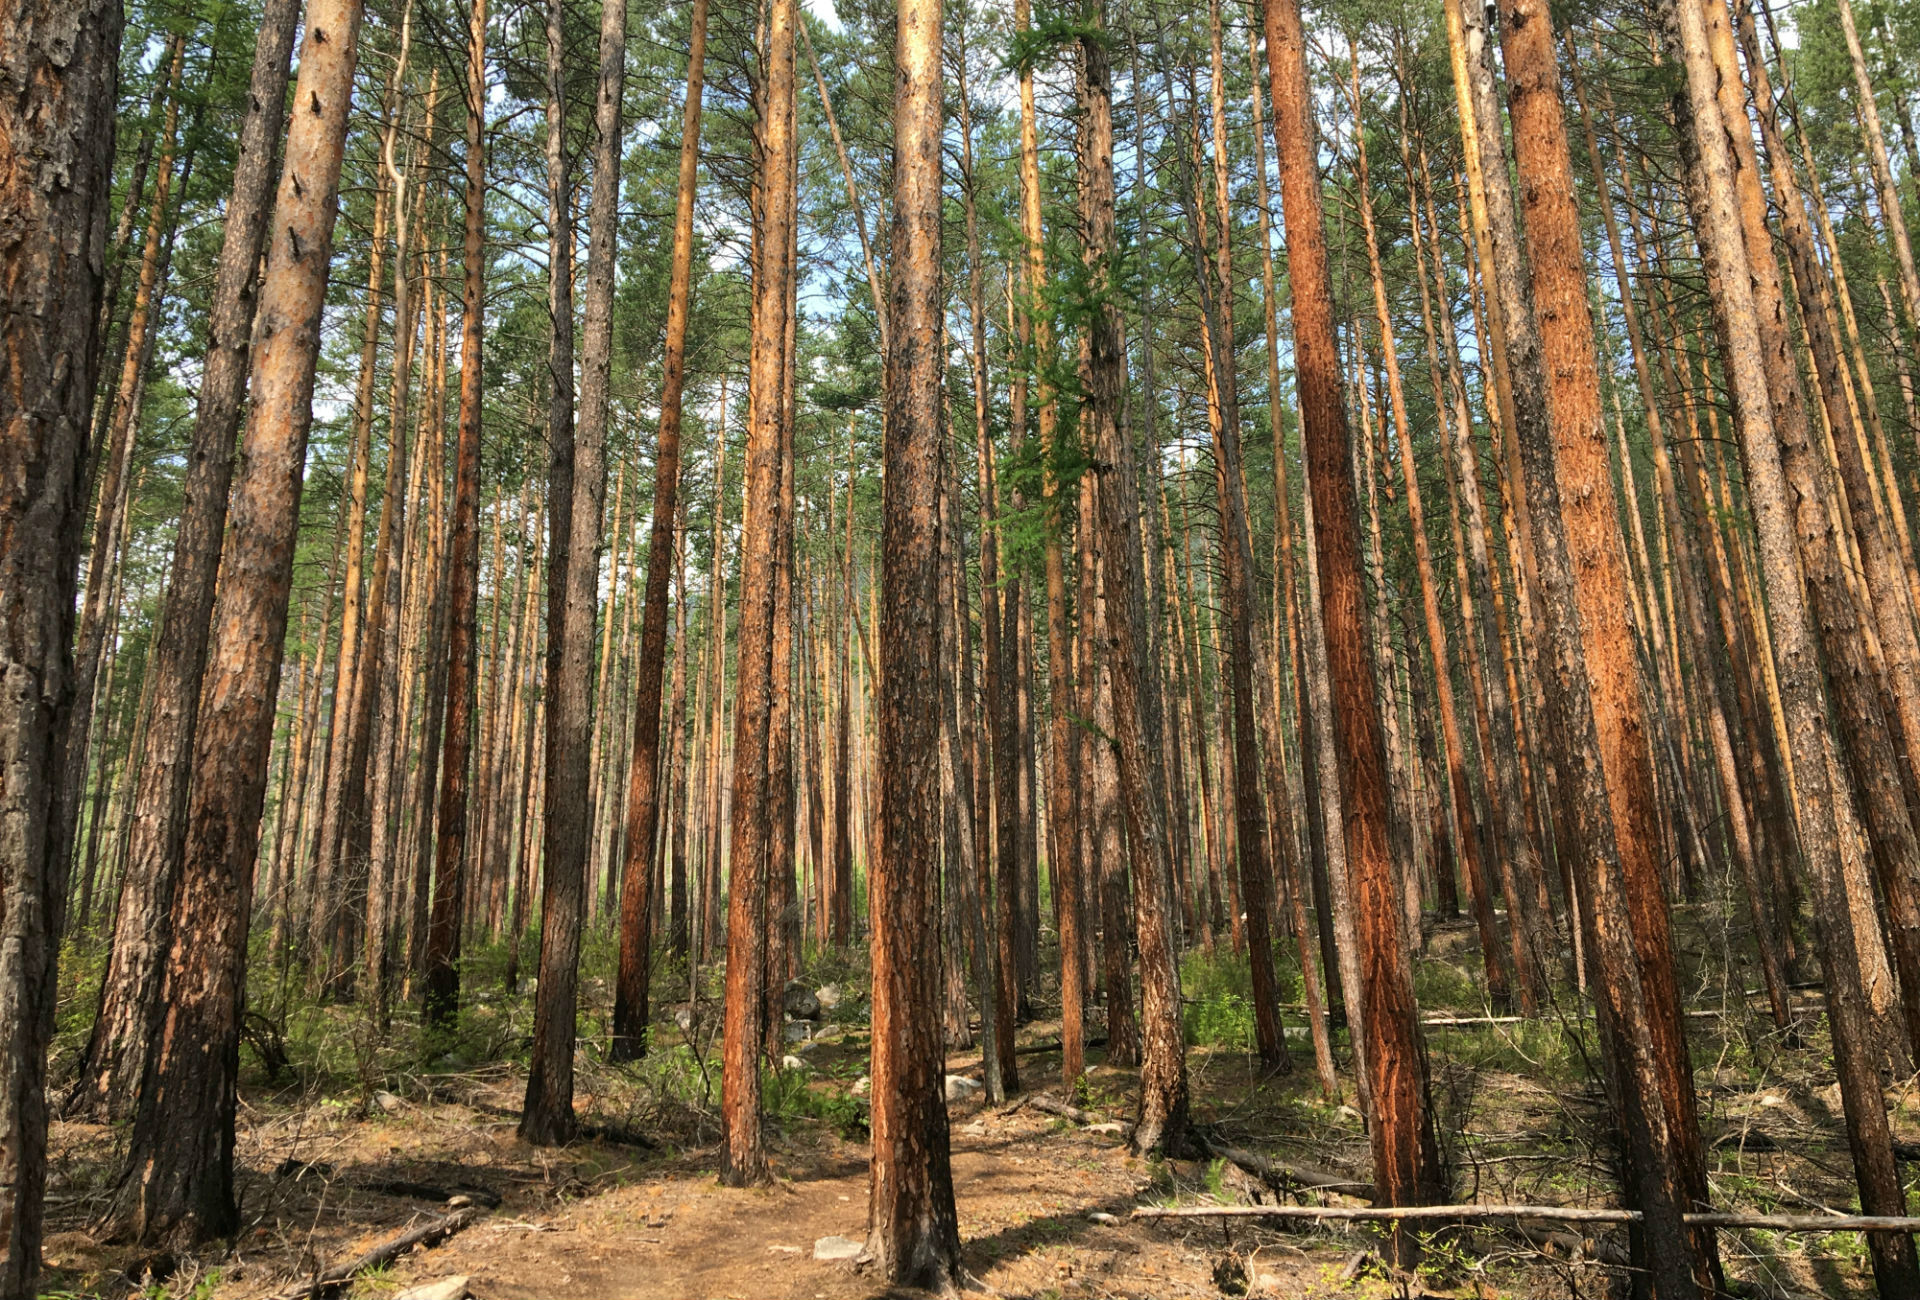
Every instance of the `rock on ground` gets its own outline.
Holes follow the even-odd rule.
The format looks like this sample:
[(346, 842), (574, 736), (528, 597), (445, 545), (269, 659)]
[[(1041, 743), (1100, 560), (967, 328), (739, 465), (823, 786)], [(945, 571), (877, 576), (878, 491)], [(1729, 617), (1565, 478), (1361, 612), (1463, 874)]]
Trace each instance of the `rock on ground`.
[(783, 996), (784, 1009), (788, 1017), (797, 1020), (812, 1020), (820, 1017), (822, 1004), (812, 991), (803, 984), (796, 982), (788, 984)]
[(857, 1259), (864, 1252), (864, 1243), (842, 1236), (828, 1236), (817, 1239), (814, 1249), (814, 1259), (818, 1261), (837, 1262), (845, 1262)]

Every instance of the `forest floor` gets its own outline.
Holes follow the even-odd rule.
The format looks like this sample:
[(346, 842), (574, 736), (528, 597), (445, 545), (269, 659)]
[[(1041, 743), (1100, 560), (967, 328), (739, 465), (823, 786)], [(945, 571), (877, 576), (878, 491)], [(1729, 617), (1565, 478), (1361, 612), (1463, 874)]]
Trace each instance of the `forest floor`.
[[(891, 1295), (860, 1263), (816, 1260), (816, 1241), (866, 1233), (865, 1008), (857, 969), (829, 969), (844, 997), (791, 1046), (799, 1065), (766, 1075), (773, 1186), (741, 1191), (717, 1185), (718, 1002), (662, 1022), (646, 1061), (615, 1067), (583, 1039), (577, 1104), (590, 1136), (560, 1150), (535, 1149), (516, 1139), (527, 999), (477, 991), (457, 1037), (425, 1055), (405, 1025), (379, 1038), (351, 1006), (281, 1009), (288, 1064), (271, 1083), (258, 1066), (265, 1033), (249, 1047), (236, 1159), (245, 1227), (236, 1242), (196, 1258), (152, 1257), (115, 1242), (97, 1226), (112, 1197), (124, 1135), (109, 1127), (56, 1122), (50, 1145), (48, 1295), (251, 1300), (306, 1293), (301, 1281), (447, 1209), (450, 1197), (479, 1211), (472, 1227), (359, 1278), (336, 1295), (387, 1298), (419, 1283), (463, 1274), (477, 1300), (608, 1297), (612, 1300), (842, 1300)], [(1073, 1100), (1098, 1122), (1072, 1123), (1021, 1101), (990, 1108), (976, 1091), (949, 1106), (964, 1268), (983, 1294), (1013, 1297), (1601, 1296), (1616, 1288), (1619, 1242), (1442, 1228), (1418, 1274), (1391, 1276), (1376, 1262), (1367, 1228), (1213, 1220), (1130, 1220), (1134, 1207), (1272, 1201), (1271, 1191), (1227, 1161), (1141, 1161), (1124, 1146), (1137, 1075), (1107, 1064), (1098, 1046)], [(1591, 1025), (1545, 1020), (1433, 1027), (1428, 1036), (1437, 1129), (1462, 1202), (1614, 1204), (1598, 1095), (1587, 1079)], [(1742, 1005), (1692, 1017), (1696, 1075), (1718, 1207), (1800, 1211), (1853, 1205), (1849, 1163), (1816, 999), (1788, 1044)], [(1370, 1161), (1358, 1112), (1319, 1097), (1305, 1028), (1292, 1020), (1293, 1071), (1260, 1079), (1243, 1050), (1247, 1012), (1232, 961), (1196, 959), (1185, 972), (1195, 1117), (1215, 1141), (1364, 1180)], [(1722, 1234), (1728, 1273), (1755, 1296), (1840, 1295), (1871, 1290), (1858, 1236)], [(1420, 966), (1427, 1017), (1474, 1017), (1471, 931), (1442, 928)], [(1018, 1036), (1024, 1094), (1061, 1098), (1057, 1020), (1035, 1019)], [(1911, 1079), (1890, 1089), (1897, 1138), (1920, 1136), (1920, 1093)], [(978, 1050), (950, 1053), (949, 1074), (978, 1079)], [(587, 1020), (607, 990), (586, 980)]]

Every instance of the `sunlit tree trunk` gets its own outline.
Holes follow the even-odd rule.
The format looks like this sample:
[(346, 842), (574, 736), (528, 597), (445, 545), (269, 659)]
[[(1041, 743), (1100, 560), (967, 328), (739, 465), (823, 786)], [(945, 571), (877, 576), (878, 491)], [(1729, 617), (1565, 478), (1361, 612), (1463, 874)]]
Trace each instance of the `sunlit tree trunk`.
[(765, 1013), (767, 897), (772, 837), (779, 832), (771, 820), (774, 687), (777, 555), (783, 531), (781, 518), (788, 314), (794, 309), (787, 251), (796, 214), (790, 157), (796, 146), (794, 119), (794, 45), (798, 0), (774, 0), (769, 16), (759, 102), (757, 206), (759, 233), (752, 293), (749, 426), (744, 479), (745, 494), (732, 796), (724, 1037), (722, 1182), (731, 1186), (751, 1185), (768, 1177), (760, 1117), (760, 1059)]
[(170, 576), (147, 674), (149, 698), (139, 764), (130, 777), (134, 793), (125, 873), (102, 998), (76, 1100), (84, 1107), (114, 1109), (130, 1100), (144, 1066), (167, 947), (165, 930), (180, 869), (194, 737), (234, 461), (233, 449), (249, 372), (258, 264), (268, 217), (298, 0), (273, 0), (262, 13), (208, 322), (208, 338)]
[(458, 435), (447, 559), (445, 716), (435, 842), (432, 905), (424, 961), (424, 1006), (429, 1027), (450, 1028), (458, 1008), (460, 984), (459, 963), (465, 902), (470, 775), (473, 739), (479, 568), (480, 458), (482, 425), (485, 258), (484, 244), (486, 67), (486, 0), (473, 0), (468, 22), (465, 217)]
[[(1333, 327), (1331, 288), (1317, 167), (1309, 144), (1313, 137), (1305, 47), (1299, 8), (1292, 0), (1269, 0), (1265, 23), (1275, 135), (1294, 300), (1295, 341), (1302, 422), (1311, 479), (1329, 673), (1338, 704), (1333, 718), (1341, 760), (1344, 831), (1363, 979), (1347, 996), (1361, 1003), (1371, 1097), (1370, 1133), (1379, 1203), (1392, 1205), (1428, 1202), (1444, 1194), (1426, 1093), (1426, 1068), (1392, 862), (1388, 856), (1386, 759), (1368, 655), (1349, 441)], [(1413, 1262), (1419, 1250), (1410, 1233), (1396, 1232), (1393, 1253), (1404, 1265)]]
[(660, 789), (660, 700), (664, 663), (669, 569), (674, 557), (687, 323), (690, 308), (694, 197), (697, 186), (707, 10), (706, 0), (695, 0), (691, 18), (691, 46), (687, 63), (668, 313), (664, 351), (660, 425), (655, 454), (655, 485), (635, 701), (636, 717), (628, 798), (612, 1052), (616, 1059), (630, 1059), (645, 1051), (652, 919), (657, 904), (648, 886), (659, 819)]
[(314, 110), (293, 115), (275, 209), (277, 216), (258, 302), (258, 337), (243, 475), (235, 490), (212, 627), (209, 680), (201, 701), (181, 879), (174, 903), (168, 973), (162, 996), (169, 1012), (141, 1091), (119, 1212), (138, 1238), (199, 1241), (230, 1233), (239, 1223), (233, 1192), (233, 1152), (240, 1024), (254, 868), (281, 665), (320, 335), (361, 14), (354, 0), (316, 0), (308, 6), (295, 100)]
[(879, 707), (881, 853), (872, 867), (872, 1136), (868, 1246), (879, 1274), (892, 1284), (947, 1290), (958, 1282), (959, 1237), (951, 1174), (939, 1015), (939, 963), (927, 959), (937, 945), (940, 588), (941, 372), (941, 5), (938, 0), (899, 0), (896, 52), (893, 230), (888, 308), (890, 344), (885, 365), (885, 442)]
[[(1660, 11), (1670, 47), (1687, 76), (1674, 101), (1689, 150), (1689, 202), (1709, 270), (1732, 395), (1748, 494), (1769, 598), (1773, 647), (1797, 792), (1801, 855), (1806, 869), (1823, 968), (1839, 1084), (1863, 1210), (1870, 1214), (1903, 1214), (1906, 1201), (1893, 1161), (1885, 1107), (1873, 1058), (1852, 927), (1842, 920), (1848, 915), (1825, 749), (1826, 721), (1818, 674), (1818, 652), (1803, 592), (1784, 458), (1769, 406), (1764, 354), (1736, 200), (1733, 167), (1714, 90), (1715, 79), (1705, 22), (1696, 0), (1666, 0)], [(1920, 1291), (1920, 1272), (1909, 1235), (1869, 1234), (1868, 1244), (1877, 1280), (1885, 1295)]]

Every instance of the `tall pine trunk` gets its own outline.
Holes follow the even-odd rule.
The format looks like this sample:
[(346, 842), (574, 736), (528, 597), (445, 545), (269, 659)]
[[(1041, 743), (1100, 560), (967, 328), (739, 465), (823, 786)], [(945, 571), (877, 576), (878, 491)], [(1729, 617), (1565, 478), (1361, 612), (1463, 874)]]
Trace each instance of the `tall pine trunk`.
[(694, 197), (697, 185), (707, 12), (707, 0), (694, 0), (686, 78), (658, 439), (655, 454), (655, 485), (635, 701), (636, 715), (628, 797), (612, 1051), (614, 1059), (632, 1059), (645, 1051), (650, 969), (652, 914), (659, 904), (649, 888), (660, 812), (660, 711), (668, 611), (668, 584), (675, 543), (687, 324), (690, 308)]
[(167, 948), (166, 930), (179, 873), (196, 724), (233, 469), (233, 449), (249, 372), (259, 257), (269, 212), (294, 32), (299, 10), (298, 0), (271, 0), (262, 13), (208, 322), (208, 338), (167, 592), (149, 665), (145, 737), (133, 783), (132, 816), (120, 905), (99, 1009), (75, 1101), (97, 1113), (111, 1113), (117, 1098), (130, 1098), (145, 1067)]
[(896, 51), (893, 226), (888, 307), (890, 344), (885, 360), (885, 442), (878, 717), (881, 852), (870, 870), (872, 930), (872, 1136), (868, 1247), (880, 1275), (893, 1284), (947, 1291), (959, 1283), (959, 1234), (950, 1162), (940, 1015), (940, 962), (928, 959), (938, 948), (940, 676), (940, 497), (943, 460), (941, 282), (942, 81), (941, 0), (899, 0)]
[(731, 820), (722, 1095), (722, 1182), (733, 1187), (763, 1182), (768, 1174), (761, 1129), (760, 1054), (765, 1025), (768, 871), (773, 855), (772, 762), (775, 656), (776, 593), (787, 386), (787, 317), (795, 308), (787, 254), (796, 214), (791, 157), (795, 148), (794, 41), (799, 17), (797, 0), (774, 0), (768, 20), (758, 108), (757, 244), (753, 271), (748, 445), (744, 470), (745, 494)]
[[(1427, 1098), (1425, 1058), (1401, 921), (1394, 868), (1388, 854), (1386, 756), (1368, 657), (1349, 438), (1333, 329), (1332, 298), (1317, 166), (1313, 156), (1306, 54), (1299, 8), (1293, 0), (1269, 0), (1265, 26), (1277, 153), (1294, 296), (1296, 349), (1304, 440), (1309, 463), (1328, 665), (1338, 706), (1332, 714), (1340, 754), (1347, 865), (1355, 906), (1363, 985), (1347, 993), (1360, 1002), (1371, 1100), (1370, 1132), (1379, 1201), (1389, 1205), (1426, 1203), (1444, 1194)], [(1412, 1263), (1419, 1251), (1410, 1234), (1395, 1232), (1395, 1254), (1402, 1263)]]
[(275, 209), (277, 216), (258, 302), (258, 332), (244, 473), (235, 489), (212, 626), (211, 671), (200, 705), (181, 882), (174, 903), (164, 997), (167, 1021), (140, 1093), (119, 1210), (136, 1237), (197, 1242), (230, 1233), (239, 1225), (232, 1178), (239, 1038), (255, 860), (274, 724), (320, 335), (361, 14), (356, 0), (314, 0), (308, 7), (295, 101), (310, 110), (293, 114)]
[(68, 867), (57, 830), (61, 793), (59, 741), (74, 699), (71, 656), (76, 570), (85, 507), (84, 462), (99, 348), (101, 291), (112, 168), (122, 8), (116, 0), (53, 4), (38, 0), (6, 0), (0, 11), (7, 36), (6, 95), (0, 97), (0, 193), (0, 345), (8, 359), (8, 381), (0, 392), (0, 517), (0, 647), (0, 764), (11, 774), (0, 790), (0, 817), (9, 829), (0, 843), (0, 1178), (0, 1298), (22, 1300), (33, 1295), (41, 1260), (47, 1116), (44, 1092)]
[(450, 1028), (458, 1010), (460, 986), (459, 966), (468, 868), (468, 827), (474, 724), (479, 567), (480, 463), (482, 424), (485, 261), (484, 236), (486, 68), (486, 0), (473, 0), (468, 19), (462, 321), (457, 447), (447, 560), (446, 620), (445, 666), (445, 729), (441, 747), (432, 901), (424, 961), (424, 1007), (429, 1027)]

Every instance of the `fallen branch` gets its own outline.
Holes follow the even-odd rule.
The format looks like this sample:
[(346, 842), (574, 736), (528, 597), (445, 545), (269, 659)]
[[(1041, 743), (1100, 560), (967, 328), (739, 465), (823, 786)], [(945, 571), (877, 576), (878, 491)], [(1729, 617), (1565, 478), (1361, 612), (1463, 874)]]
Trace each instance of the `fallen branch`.
[(276, 1294), (271, 1300), (318, 1300), (344, 1286), (360, 1273), (389, 1263), (415, 1247), (436, 1245), (474, 1223), (481, 1212), (475, 1207), (464, 1207), (444, 1216), (418, 1224), (378, 1244), (356, 1258), (327, 1269), (310, 1281)]
[[(1450, 1028), (1491, 1026), (1530, 1023), (1550, 1023), (1539, 1017), (1508, 1015), (1465, 1016), (1442, 1013), (1422, 1018), (1422, 1028)], [(1683, 1013), (1687, 1018), (1712, 1018), (1741, 1013), (1736, 1010), (1725, 1008), (1690, 1009)], [(1821, 1011), (1818, 1005), (1796, 1004), (1789, 1008), (1793, 1011)]]
[(1364, 1200), (1374, 1200), (1374, 1187), (1366, 1181), (1307, 1166), (1281, 1163), (1247, 1150), (1210, 1142), (1212, 1152), (1259, 1179), (1271, 1189), (1277, 1191), (1303, 1188), (1335, 1192)]
[[(1459, 1221), (1508, 1219), (1541, 1222), (1624, 1224), (1639, 1222), (1641, 1212), (1623, 1209), (1514, 1205), (1426, 1205), (1391, 1207), (1286, 1206), (1137, 1207), (1130, 1216), (1137, 1219), (1184, 1218), (1295, 1218), (1355, 1221)], [(1745, 1228), (1798, 1232), (1893, 1232), (1908, 1234), (1920, 1232), (1920, 1216), (1800, 1215), (1735, 1212), (1683, 1213), (1683, 1222), (1692, 1227)]]
[(359, 1184), (364, 1190), (398, 1198), (435, 1201), (444, 1204), (459, 1196), (466, 1196), (475, 1203), (490, 1209), (500, 1206), (501, 1197), (490, 1190), (475, 1186), (451, 1188), (405, 1180), (378, 1180)]
[(657, 1142), (637, 1130), (627, 1126), (611, 1124), (586, 1124), (579, 1127), (579, 1136), (584, 1139), (647, 1150), (657, 1150)]
[(1078, 1124), (1085, 1125), (1098, 1122), (1098, 1118), (1092, 1113), (1052, 1097), (1046, 1094), (1030, 1094), (1026, 1103), (1037, 1110), (1066, 1119)]
[[(1015, 1055), (1042, 1054), (1061, 1050), (1062, 1044), (1060, 1040), (1056, 1039), (1040, 1043), (1015, 1047)], [(1105, 1037), (1091, 1037), (1083, 1040), (1083, 1046), (1087, 1048), (1105, 1046), (1109, 1040)]]
[(1630, 1267), (1631, 1255), (1615, 1240), (1604, 1237), (1583, 1235), (1571, 1231), (1529, 1226), (1515, 1221), (1506, 1228), (1510, 1234), (1550, 1254), (1554, 1251), (1561, 1251), (1570, 1259), (1585, 1257), (1600, 1263), (1620, 1267)]

